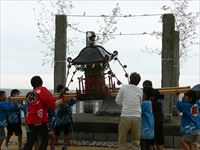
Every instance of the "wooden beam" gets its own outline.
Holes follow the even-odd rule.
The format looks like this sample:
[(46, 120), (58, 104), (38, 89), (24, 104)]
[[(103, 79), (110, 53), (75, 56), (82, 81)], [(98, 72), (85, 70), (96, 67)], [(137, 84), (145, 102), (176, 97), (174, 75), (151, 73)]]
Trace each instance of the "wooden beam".
[[(10, 97), (8, 98), (12, 101), (17, 101), (26, 100), (26, 96), (22, 95), (20, 96)], [(65, 95), (65, 98), (69, 98), (68, 99), (72, 98), (76, 98), (76, 93), (67, 93), (67, 95)], [(52, 95), (55, 97), (53, 98), (58, 99), (59, 98), (59, 94), (57, 93), (56, 93)]]
[[(171, 87), (157, 88), (161, 94), (174, 94), (181, 93), (185, 93), (190, 90), (191, 90), (191, 87), (190, 86), (186, 86), (184, 87)], [(15, 97), (9, 97), (9, 99), (13, 101), (17, 101), (26, 100), (26, 96), (17, 96)], [(76, 98), (77, 94), (75, 93), (66, 92), (68, 93), (65, 96), (65, 98), (69, 99), (74, 98)], [(59, 97), (59, 93), (54, 93), (53, 95), (55, 99), (58, 99)], [(111, 95), (111, 96), (116, 97), (118, 92), (119, 91), (114, 91), (116, 92), (112, 92)]]
[(156, 88), (159, 90), (160, 94), (174, 94), (181, 93), (185, 93), (190, 90), (191, 90), (191, 87), (190, 86), (187, 86), (183, 87), (170, 87)]

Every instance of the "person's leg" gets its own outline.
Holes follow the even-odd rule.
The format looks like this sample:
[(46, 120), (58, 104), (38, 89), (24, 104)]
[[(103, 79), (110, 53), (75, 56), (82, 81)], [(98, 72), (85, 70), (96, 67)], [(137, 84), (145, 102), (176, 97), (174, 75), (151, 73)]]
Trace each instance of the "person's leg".
[(186, 140), (184, 139), (186, 138), (181, 138), (181, 142), (180, 140), (182, 146), (184, 150), (190, 150), (190, 146)]
[(140, 129), (141, 119), (138, 117), (131, 117), (131, 129), (132, 143), (134, 147), (134, 148), (139, 150), (140, 148)]
[(40, 144), (36, 143), (34, 145), (34, 150), (39, 150), (39, 145)]
[(65, 146), (65, 147), (70, 145), (69, 135), (64, 135), (64, 141), (63, 146)]
[(56, 144), (58, 139), (58, 138), (62, 130), (62, 126), (56, 126), (54, 130), (54, 132), (56, 139)]
[(141, 150), (146, 150), (146, 143), (144, 139), (142, 139), (141, 138), (140, 143)]
[(40, 131), (39, 134), (41, 142), (39, 148), (39, 150), (47, 150), (48, 142), (49, 138), (48, 134), (48, 130), (47, 123), (43, 123), (43, 124), (38, 126), (38, 131)]
[(36, 141), (33, 147), (34, 149), (35, 150), (39, 150), (40, 143), (40, 139), (39, 136), (38, 136)]
[(17, 137), (18, 135), (18, 148), (21, 149), (22, 147), (22, 131), (21, 124), (15, 124), (15, 127), (13, 127), (13, 132), (14, 132)]
[(199, 150), (200, 148), (200, 143), (198, 142), (192, 142), (191, 144), (192, 150)]
[(197, 147), (196, 143), (191, 142), (189, 143), (191, 150), (198, 150)]
[(22, 149), (22, 134), (18, 135), (18, 148), (21, 149)]
[(125, 117), (121, 116), (120, 119), (118, 129), (118, 148), (121, 150), (126, 150), (127, 144), (127, 135), (129, 128), (129, 122), (128, 117)]
[(155, 142), (157, 149), (158, 150), (163, 150), (164, 148), (164, 130), (163, 123), (161, 122), (156, 122), (155, 125)]
[(141, 150), (153, 150), (151, 146), (151, 140), (147, 139), (142, 139), (141, 138), (140, 143)]
[(12, 135), (7, 135), (5, 142), (6, 140), (5, 144), (7, 148), (9, 143), (9, 142)]
[(8, 144), (12, 135), (13, 135), (13, 126), (10, 124), (8, 124), (7, 129), (7, 134), (6, 141), (5, 144), (7, 148), (8, 146)]
[(164, 150), (164, 146), (162, 145), (157, 145), (157, 150)]
[(30, 137), (30, 132), (26, 132), (26, 142), (25, 142), (26, 144), (29, 139)]
[(33, 146), (35, 143), (38, 137), (38, 133), (37, 126), (31, 125), (29, 125), (30, 132), (29, 135), (29, 139), (28, 137), (27, 141), (24, 146), (24, 150), (32, 150)]
[(56, 137), (53, 131), (51, 131), (49, 132), (50, 146), (50, 150), (55, 150), (56, 138)]
[(68, 148), (66, 147), (70, 145), (69, 132), (70, 134), (70, 124), (66, 124), (64, 125), (63, 126), (64, 136), (64, 140), (62, 148), (62, 150), (66, 150)]
[(156, 148), (154, 146), (150, 145), (150, 150), (154, 150)]
[(70, 124), (65, 124), (67, 125), (64, 125), (63, 129), (64, 127), (64, 145), (69, 146), (70, 144), (69, 134), (70, 132)]
[(155, 139), (149, 139), (149, 146), (150, 150), (154, 150), (155, 149), (154, 144), (155, 146)]
[(4, 140), (5, 139), (0, 139), (0, 150), (2, 145), (2, 144)]
[(0, 150), (2, 145), (2, 144), (4, 140), (6, 137), (4, 128), (0, 128)]
[(198, 150), (198, 143), (197, 145), (198, 141), (198, 135), (193, 135), (189, 137), (188, 142), (190, 146), (191, 150)]

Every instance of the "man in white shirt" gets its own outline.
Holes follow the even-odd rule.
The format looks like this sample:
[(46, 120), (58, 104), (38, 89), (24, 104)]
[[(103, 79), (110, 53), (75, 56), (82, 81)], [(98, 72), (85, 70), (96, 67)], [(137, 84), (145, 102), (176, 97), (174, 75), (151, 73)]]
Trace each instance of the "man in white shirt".
[(135, 150), (140, 150), (140, 125), (141, 119), (140, 121), (141, 115), (141, 105), (143, 92), (142, 91), (137, 85), (138, 85), (141, 79), (140, 75), (137, 73), (135, 72), (130, 75), (130, 80), (129, 84), (125, 85), (122, 86), (119, 91), (115, 100), (118, 105), (122, 106), (122, 110), (119, 123), (118, 130), (119, 137), (118, 138), (118, 148), (121, 150), (127, 150), (127, 135), (130, 129), (131, 132), (132, 140), (132, 142), (131, 142), (134, 149)]

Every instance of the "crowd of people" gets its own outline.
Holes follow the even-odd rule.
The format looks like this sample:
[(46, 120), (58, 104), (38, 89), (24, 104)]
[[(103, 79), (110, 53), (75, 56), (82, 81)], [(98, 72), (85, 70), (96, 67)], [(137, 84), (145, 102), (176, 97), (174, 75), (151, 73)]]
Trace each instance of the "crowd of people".
[[(72, 123), (73, 122), (72, 117), (71, 107), (77, 102), (73, 99), (67, 99), (64, 95), (67, 93), (63, 93), (63, 95), (60, 95), (60, 99), (58, 103), (51, 93), (47, 88), (42, 86), (43, 82), (39, 76), (34, 76), (31, 80), (31, 84), (33, 88), (33, 91), (28, 92), (26, 96), (26, 101), (22, 102), (17, 101), (13, 101), (10, 97), (7, 96), (5, 91), (0, 91), (0, 150), (1, 146), (8, 150), (9, 148), (9, 142), (11, 137), (14, 133), (18, 138), (18, 150), (30, 150), (34, 147), (35, 150), (47, 150), (48, 144), (50, 141), (50, 149), (55, 150), (55, 144), (56, 144), (60, 134), (63, 130), (64, 134), (64, 139), (62, 147), (62, 150), (66, 150), (69, 144), (69, 134)], [(25, 115), (26, 142), (23, 146), (22, 142), (22, 124), (21, 111), (23, 111)], [(20, 95), (20, 91), (16, 89), (13, 89), (10, 96), (13, 97)], [(58, 93), (63, 92), (64, 88), (65, 89), (63, 85), (58, 85), (57, 90)], [(7, 136), (5, 130), (5, 126), (7, 129)], [(2, 145), (5, 139), (5, 144), (3, 147)]]
[[(73, 122), (71, 110), (71, 106), (77, 103), (75, 99), (67, 99), (66, 96), (60, 94), (60, 98), (59, 103), (47, 89), (48, 88), (42, 86), (44, 81), (38, 76), (34, 76), (31, 80), (31, 84), (33, 88), (33, 91), (28, 92), (26, 96), (26, 102), (13, 101), (10, 97), (7, 97), (5, 91), (0, 91), (0, 149), (5, 139), (5, 149), (9, 149), (9, 142), (12, 135), (15, 134), (18, 138), (18, 150), (30, 150), (34, 147), (35, 150), (47, 150), (48, 142), (50, 146), (50, 150), (54, 150), (60, 134), (63, 130), (64, 136), (62, 150), (66, 150), (68, 145), (70, 144), (69, 133)], [(133, 149), (134, 150), (164, 150), (164, 132), (163, 125), (164, 121), (163, 104), (164, 96), (160, 94), (158, 90), (153, 88), (152, 82), (149, 80), (144, 80), (142, 89), (137, 86), (140, 82), (141, 78), (139, 74), (135, 72), (130, 75), (129, 80), (129, 84), (124, 85), (120, 88), (115, 100), (118, 105), (122, 106), (121, 114), (118, 129), (118, 148), (121, 150)], [(181, 119), (181, 129), (182, 137), (180, 141), (184, 150), (197, 150), (197, 140), (200, 135), (200, 100), (199, 93), (191, 90), (184, 94), (184, 96), (182, 100), (177, 100), (177, 108), (182, 114)], [(22, 109), (25, 115), (26, 143), (23, 145), (22, 141), (22, 126), (21, 113)], [(13, 97), (18, 96), (21, 92), (16, 89), (12, 89), (10, 96)], [(65, 88), (62, 84), (57, 87), (57, 93), (62, 93)], [(130, 131), (132, 139), (131, 144), (127, 145), (127, 136)], [(7, 128), (7, 135), (5, 132), (5, 128)], [(177, 99), (178, 99), (178, 92), (177, 94)]]
[[(155, 149), (160, 150), (164, 150), (164, 132), (163, 125), (164, 121), (163, 104), (164, 96), (160, 94), (158, 90), (153, 88), (151, 80), (145, 80), (143, 83), (143, 89), (137, 87), (141, 79), (140, 75), (135, 72), (130, 75), (129, 80), (129, 84), (125, 85), (121, 87), (115, 100), (118, 105), (122, 106), (122, 109), (118, 129), (119, 134), (118, 137), (118, 148), (121, 150), (133, 149), (134, 150), (153, 150)], [(177, 103), (176, 101), (177, 109), (182, 113), (181, 120), (181, 131), (182, 137), (180, 142), (184, 150), (198, 150), (197, 145), (200, 144), (198, 140), (200, 136), (200, 98), (199, 93), (193, 90), (189, 90), (184, 96), (182, 100), (178, 100), (179, 93), (176, 93), (177, 97)], [(127, 144), (127, 134), (130, 132), (132, 139), (131, 144)]]

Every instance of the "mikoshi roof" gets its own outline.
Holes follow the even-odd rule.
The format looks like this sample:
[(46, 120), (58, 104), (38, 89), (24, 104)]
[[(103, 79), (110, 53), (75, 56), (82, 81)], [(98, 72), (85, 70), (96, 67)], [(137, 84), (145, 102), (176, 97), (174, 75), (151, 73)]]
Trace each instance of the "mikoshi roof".
[(90, 45), (92, 46), (88, 46), (81, 50), (81, 51), (77, 57), (72, 60), (72, 64), (74, 65), (79, 64), (85, 64), (98, 63), (108, 61), (109, 61), (114, 57), (112, 57), (113, 55), (106, 50), (101, 46), (97, 45)]

